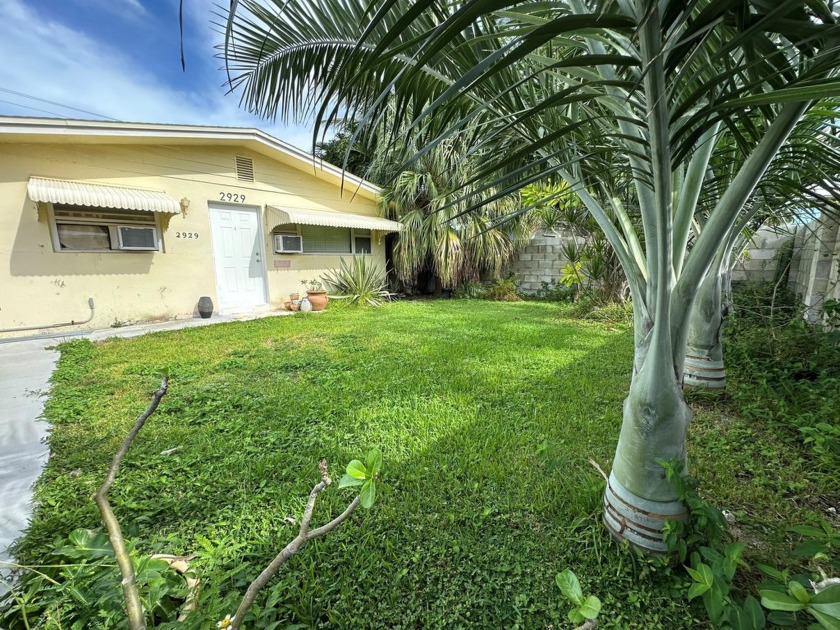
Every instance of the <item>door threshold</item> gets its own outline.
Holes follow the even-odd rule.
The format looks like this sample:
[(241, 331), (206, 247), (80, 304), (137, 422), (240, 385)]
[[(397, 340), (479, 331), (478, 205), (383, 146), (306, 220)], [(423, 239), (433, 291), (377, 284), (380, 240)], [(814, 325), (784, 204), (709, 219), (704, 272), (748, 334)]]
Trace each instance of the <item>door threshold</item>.
[(233, 307), (220, 309), (219, 315), (226, 317), (236, 318), (236, 317), (267, 313), (272, 310), (268, 304), (253, 306), (245, 307)]

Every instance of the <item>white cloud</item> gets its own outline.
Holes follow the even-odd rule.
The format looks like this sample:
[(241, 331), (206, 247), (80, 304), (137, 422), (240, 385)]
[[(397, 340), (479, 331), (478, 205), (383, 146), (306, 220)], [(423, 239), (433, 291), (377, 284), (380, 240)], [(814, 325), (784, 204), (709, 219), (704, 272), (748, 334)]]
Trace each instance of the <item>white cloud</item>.
[(75, 0), (78, 2), (83, 2), (94, 5), (100, 8), (127, 20), (134, 20), (149, 14), (139, 0)]
[[(84, 32), (74, 29), (30, 8), (21, 0), (0, 0), (0, 11), (5, 16), (0, 25), (0, 56), (5, 60), (0, 66), (0, 87), (125, 121), (259, 127), (307, 151), (311, 146), (311, 133), (302, 127), (267, 124), (239, 109), (237, 95), (225, 96), (220, 85), (222, 77), (199, 90), (190, 87), (185, 77), (183, 86), (168, 85), (119, 49), (96, 40)], [(38, 112), (0, 102), (0, 114), (42, 116), (47, 112), (68, 117), (89, 117), (78, 112), (0, 92), (0, 98), (46, 111)], [(195, 28), (203, 21), (205, 31), (197, 35), (208, 50), (212, 44), (207, 22), (196, 17), (189, 20)], [(137, 0), (123, 0), (122, 4), (133, 4)], [(210, 54), (198, 49), (194, 54)]]

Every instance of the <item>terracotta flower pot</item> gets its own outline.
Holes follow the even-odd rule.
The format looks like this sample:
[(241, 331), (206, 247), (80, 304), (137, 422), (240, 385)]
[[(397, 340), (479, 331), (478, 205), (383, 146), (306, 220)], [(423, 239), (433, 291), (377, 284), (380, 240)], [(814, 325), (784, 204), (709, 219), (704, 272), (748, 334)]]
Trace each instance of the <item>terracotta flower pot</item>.
[(329, 301), (325, 291), (307, 291), (307, 295), (312, 305), (312, 311), (321, 311), (325, 310)]

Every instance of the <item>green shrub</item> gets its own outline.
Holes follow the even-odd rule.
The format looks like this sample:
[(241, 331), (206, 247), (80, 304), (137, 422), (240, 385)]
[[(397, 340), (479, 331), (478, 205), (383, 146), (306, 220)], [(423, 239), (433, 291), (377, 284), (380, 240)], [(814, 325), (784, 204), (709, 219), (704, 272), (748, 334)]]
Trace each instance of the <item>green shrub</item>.
[(507, 301), (509, 302), (521, 300), (517, 292), (515, 282), (512, 276), (505, 278), (499, 278), (487, 287), (483, 298), (494, 301)]
[(724, 348), (726, 361), (730, 366), (728, 392), (742, 415), (751, 419), (764, 422), (781, 430), (786, 439), (802, 444), (820, 466), (840, 472), (840, 420), (836, 411), (840, 408), (840, 349), (834, 336), (825, 332), (821, 326), (808, 324), (801, 316), (801, 308), (792, 294), (773, 290), (773, 286), (749, 286), (735, 293), (733, 314), (727, 326)]
[(483, 299), (485, 296), (487, 291), (487, 287), (484, 283), (476, 281), (468, 281), (463, 283), (452, 292), (452, 297), (458, 299)]
[(556, 280), (552, 280), (549, 282), (545, 281), (541, 282), (541, 286), (535, 293), (533, 298), (537, 300), (570, 302), (574, 300), (576, 290), (572, 287), (567, 286), (565, 283), (561, 283)]
[(574, 305), (571, 316), (580, 319), (584, 319), (615, 324), (631, 324), (633, 320), (632, 302), (622, 302), (604, 303), (587, 298), (583, 298)]
[(351, 264), (347, 264), (345, 260), (341, 259), (339, 269), (328, 272), (323, 278), (332, 291), (336, 291), (339, 295), (335, 297), (348, 299), (351, 304), (367, 304), (373, 306), (378, 306), (384, 301), (390, 300), (392, 295), (387, 289), (387, 281), (385, 272), (375, 264), (369, 263), (365, 256), (354, 256)]
[[(77, 529), (66, 539), (58, 539), (52, 552), (36, 567), (19, 567), (20, 577), (14, 591), (0, 597), (0, 626), (8, 630), (35, 628), (127, 628), (124, 600), (120, 575), (108, 536), (99, 530)], [(185, 579), (170, 568), (165, 560), (137, 554), (129, 542), (138, 587), (150, 627), (156, 627), (161, 623), (175, 620), (188, 592)]]
[(504, 278), (500, 278), (489, 284), (478, 282), (466, 282), (459, 287), (452, 293), (452, 297), (458, 299), (482, 299), (494, 301), (506, 301), (510, 302), (521, 301), (521, 297), (517, 293), (515, 281), (513, 275)]

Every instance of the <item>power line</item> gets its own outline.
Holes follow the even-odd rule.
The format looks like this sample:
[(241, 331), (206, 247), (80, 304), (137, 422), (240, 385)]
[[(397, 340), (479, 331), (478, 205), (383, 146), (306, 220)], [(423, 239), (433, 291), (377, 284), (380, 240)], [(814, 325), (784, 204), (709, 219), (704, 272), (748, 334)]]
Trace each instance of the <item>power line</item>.
[[(118, 119), (86, 110), (74, 107), (21, 92), (0, 87), (0, 91), (8, 93), (17, 96), (26, 98), (71, 110), (106, 119), (119, 122)], [(54, 113), (44, 110), (40, 110), (36, 108), (28, 107), (31, 109), (47, 113)], [(22, 107), (26, 107), (28, 106), (20, 105)], [(2, 101), (8, 103), (10, 101)], [(17, 103), (9, 103), (13, 105)]]
[(1, 99), (0, 98), (0, 103), (6, 103), (14, 106), (23, 108), (38, 112), (49, 114), (55, 116), (62, 117), (62, 114), (30, 106)]

